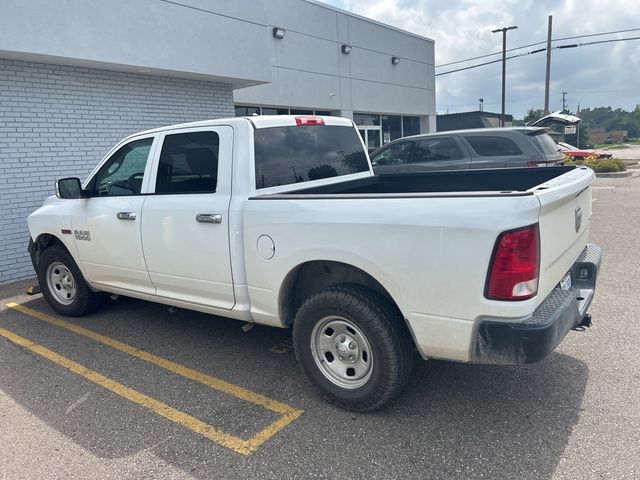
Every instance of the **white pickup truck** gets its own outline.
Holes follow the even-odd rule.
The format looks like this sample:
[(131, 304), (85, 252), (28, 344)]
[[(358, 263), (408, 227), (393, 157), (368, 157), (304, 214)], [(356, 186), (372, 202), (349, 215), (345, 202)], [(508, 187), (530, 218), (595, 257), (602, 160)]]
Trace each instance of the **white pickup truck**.
[(401, 391), (410, 375), (414, 347), (422, 357), (481, 363), (526, 363), (541, 360), (559, 344), (570, 329), (589, 322), (586, 311), (593, 298), (601, 257), (600, 247), (588, 243), (593, 172), (588, 168), (560, 167), (386, 175), (374, 175), (365, 148), (352, 121), (333, 117), (259, 116), (214, 120), (160, 128), (132, 135), (116, 145), (82, 184), (76, 177), (56, 181), (56, 194), (28, 218), (31, 256), (43, 295), (53, 308), (64, 315), (81, 316), (95, 308), (107, 292), (276, 327), (293, 327), (294, 348), (300, 367), (323, 397), (344, 408), (365, 412), (384, 406)]

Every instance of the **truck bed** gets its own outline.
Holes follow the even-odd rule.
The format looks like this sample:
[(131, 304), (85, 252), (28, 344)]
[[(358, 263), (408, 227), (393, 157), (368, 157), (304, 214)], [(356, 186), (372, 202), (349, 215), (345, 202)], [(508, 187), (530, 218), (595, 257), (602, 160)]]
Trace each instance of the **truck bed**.
[(479, 192), (497, 192), (501, 194), (525, 194), (529, 190), (550, 180), (575, 169), (572, 165), (558, 167), (481, 170), (469, 170), (438, 172), (388, 174), (376, 175), (372, 177), (316, 187), (289, 191), (284, 193), (268, 196), (295, 195), (340, 195), (385, 194), (401, 194)]

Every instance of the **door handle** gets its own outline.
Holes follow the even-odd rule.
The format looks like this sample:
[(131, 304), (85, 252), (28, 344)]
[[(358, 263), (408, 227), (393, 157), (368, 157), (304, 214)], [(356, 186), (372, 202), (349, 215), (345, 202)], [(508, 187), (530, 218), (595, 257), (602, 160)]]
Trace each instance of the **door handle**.
[(117, 218), (121, 220), (135, 220), (136, 218), (136, 213), (134, 212), (118, 212), (117, 214)]
[(222, 223), (222, 215), (218, 214), (197, 214), (196, 216), (196, 220), (197, 222), (206, 223), (214, 223), (218, 224)]

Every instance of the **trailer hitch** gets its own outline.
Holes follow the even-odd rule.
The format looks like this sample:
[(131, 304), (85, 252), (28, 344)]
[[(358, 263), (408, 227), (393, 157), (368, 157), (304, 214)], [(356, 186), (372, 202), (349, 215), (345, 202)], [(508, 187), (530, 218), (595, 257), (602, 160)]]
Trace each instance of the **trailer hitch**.
[(571, 330), (578, 331), (585, 331), (587, 327), (588, 328), (592, 326), (592, 318), (590, 314), (585, 314), (581, 321), (575, 326)]

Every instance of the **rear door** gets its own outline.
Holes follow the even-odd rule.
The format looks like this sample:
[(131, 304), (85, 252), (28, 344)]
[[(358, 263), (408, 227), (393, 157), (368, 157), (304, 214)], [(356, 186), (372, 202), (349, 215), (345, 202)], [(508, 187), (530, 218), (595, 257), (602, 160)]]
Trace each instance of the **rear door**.
[(411, 161), (412, 169), (408, 171), (456, 170), (469, 168), (470, 159), (457, 137), (453, 136), (437, 136), (420, 139), (416, 142)]
[(158, 296), (179, 300), (195, 304), (229, 310), (235, 305), (231, 267), (229, 240), (229, 207), (231, 195), (231, 173), (233, 145), (233, 129), (229, 125), (193, 129), (186, 129), (168, 132), (161, 136), (158, 157), (154, 163), (151, 193), (147, 197), (144, 206), (142, 226), (142, 241), (147, 268)]

